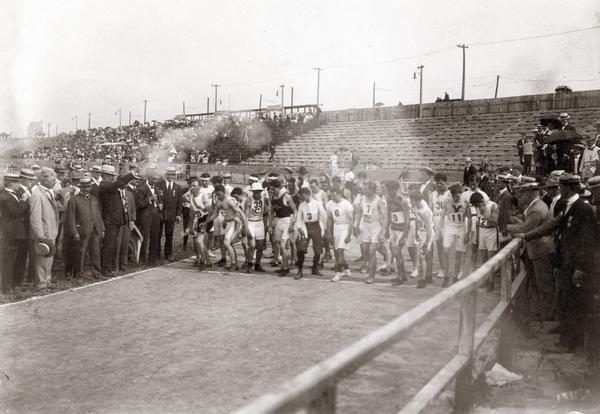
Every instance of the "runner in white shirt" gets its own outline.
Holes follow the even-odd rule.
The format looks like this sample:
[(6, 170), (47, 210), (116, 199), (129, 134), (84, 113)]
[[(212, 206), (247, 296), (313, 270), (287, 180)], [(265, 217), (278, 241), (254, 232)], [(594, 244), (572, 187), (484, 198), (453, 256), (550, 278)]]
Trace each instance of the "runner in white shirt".
[(417, 283), (417, 288), (424, 288), (427, 283), (432, 283), (432, 279), (426, 273), (428, 259), (430, 256), (429, 252), (433, 247), (435, 235), (431, 210), (423, 198), (421, 191), (417, 190), (412, 190), (409, 194), (416, 218), (415, 227), (416, 227), (415, 238), (417, 246), (418, 256), (418, 265), (420, 277)]
[(474, 192), (481, 194), (484, 200), (490, 200), (487, 194), (479, 189), (478, 184), (479, 180), (477, 174), (472, 174), (468, 176), (467, 183), (467, 189), (461, 196), (461, 201), (465, 207), (467, 216), (467, 228), (469, 232), (468, 239), (471, 243), (471, 247), (470, 251), (471, 257), (471, 270), (475, 269), (477, 265), (478, 250), (477, 225), (475, 218), (477, 214), (476, 208), (470, 204), (470, 198)]
[(368, 259), (369, 277), (364, 281), (369, 284), (374, 282), (375, 273), (377, 268), (377, 258), (376, 254), (379, 246), (384, 239), (385, 231), (387, 227), (387, 214), (384, 201), (379, 198), (376, 194), (377, 188), (377, 184), (371, 181), (366, 184), (365, 189), (365, 194), (361, 195), (356, 215), (357, 219), (354, 228), (354, 232), (357, 237), (359, 233), (364, 250), (368, 255)]
[[(315, 179), (311, 179), (309, 187), (312, 193), (313, 199), (319, 202), (325, 207), (328, 201), (327, 193), (323, 190), (321, 186), (321, 182)], [(331, 252), (329, 244), (329, 240), (327, 238), (323, 241), (324, 255), (321, 264), (325, 263), (332, 260)]]
[(391, 254), (395, 257), (396, 265), (397, 278), (392, 281), (393, 284), (401, 284), (407, 281), (405, 273), (404, 262), (402, 251), (409, 232), (410, 224), (410, 208), (409, 203), (397, 194), (400, 187), (398, 181), (386, 181), (386, 199), (388, 219), (388, 226), (385, 237), (389, 240), (390, 244)]
[(208, 216), (211, 205), (209, 201), (208, 205), (205, 203), (206, 197), (200, 191), (198, 180), (194, 180), (190, 182), (189, 192), (183, 196), (190, 205), (190, 213), (189, 220), (186, 224), (185, 232), (191, 236), (193, 241), (196, 254), (196, 264), (203, 270), (208, 267), (212, 267), (208, 256), (207, 241), (207, 233), (200, 231), (203, 224)]
[(264, 220), (264, 216), (267, 211), (268, 205), (268, 198), (264, 194), (264, 189), (260, 183), (256, 182), (250, 187), (251, 197), (246, 198), (244, 205), (244, 212), (248, 220), (250, 246), (249, 247), (250, 251), (248, 255), (249, 261), (247, 264), (249, 273), (252, 264), (251, 260), (255, 253), (256, 256), (254, 266), (254, 270), (258, 272), (265, 272), (261, 265), (262, 254), (266, 243), (266, 238)]
[(454, 273), (452, 279), (452, 284), (457, 281), (466, 251), (467, 242), (466, 209), (464, 204), (461, 200), (462, 190), (461, 186), (457, 184), (450, 188), (451, 198), (450, 202), (446, 204), (444, 233), (443, 240), (443, 246), (446, 252), (446, 262), (445, 277), (442, 283), (443, 288), (447, 286), (450, 280), (450, 273), (449, 271), (451, 252), (453, 248), (455, 253), (454, 262)]
[(323, 250), (323, 238), (326, 228), (327, 218), (322, 203), (312, 198), (310, 189), (305, 188), (301, 188), (299, 194), (302, 201), (298, 208), (296, 227), (300, 236), (298, 240), (299, 245), (304, 239), (306, 244), (303, 246), (298, 245), (297, 250), (298, 268), (298, 272), (294, 279), (299, 279), (303, 277), (303, 266), (308, 242), (312, 241), (313, 254), (312, 275), (321, 276), (318, 269), (320, 257)]
[(352, 234), (353, 212), (354, 209), (348, 200), (342, 198), (343, 189), (340, 187), (332, 187), (332, 199), (327, 203), (326, 210), (328, 221), (328, 233), (333, 241), (334, 254), (336, 262), (337, 272), (331, 281), (336, 282), (340, 280), (343, 276), (351, 276), (351, 272), (345, 258), (345, 251), (349, 246)]
[[(446, 207), (449, 203), (451, 198), (450, 192), (447, 185), (448, 178), (446, 174), (440, 173), (435, 173), (434, 179), (436, 190), (429, 194), (429, 206), (433, 214), (433, 222), (435, 233), (435, 243), (436, 243), (440, 267), (436, 277), (444, 279), (447, 259), (445, 253), (443, 245), (443, 241)], [(427, 275), (432, 275), (433, 258), (434, 248), (430, 251), (432, 256), (428, 261)]]

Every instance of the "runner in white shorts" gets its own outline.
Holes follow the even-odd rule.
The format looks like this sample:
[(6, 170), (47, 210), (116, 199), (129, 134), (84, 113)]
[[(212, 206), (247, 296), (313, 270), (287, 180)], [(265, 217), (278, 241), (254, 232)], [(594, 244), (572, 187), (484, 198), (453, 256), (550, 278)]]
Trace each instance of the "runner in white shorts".
[[(470, 202), (477, 210), (477, 219), (478, 241), (479, 248), (478, 253), (478, 264), (480, 265), (487, 261), (497, 252), (498, 246), (498, 236), (499, 238), (498, 225), (499, 209), (496, 203), (488, 200), (486, 201), (481, 194), (475, 193), (470, 197)], [(493, 273), (488, 280), (488, 290), (493, 290)]]
[(365, 194), (362, 195), (359, 205), (359, 210), (357, 214), (357, 222), (354, 229), (355, 235), (359, 235), (366, 252), (368, 250), (369, 276), (365, 282), (368, 283), (373, 283), (377, 265), (377, 260), (376, 253), (380, 242), (383, 241), (385, 230), (387, 226), (387, 214), (384, 201), (376, 195), (377, 187), (376, 182), (368, 182), (365, 188)]
[(295, 223), (297, 209), (290, 195), (279, 179), (275, 179), (268, 184), (274, 187), (273, 197), (271, 201), (271, 209), (269, 219), (269, 225), (273, 228), (274, 242), (278, 244), (279, 252), (282, 257), (281, 267), (277, 272), (280, 276), (284, 276), (290, 273), (289, 262), (289, 255), (286, 248), (286, 243), (290, 236), (290, 232), (292, 229), (292, 223)]
[(403, 248), (410, 229), (410, 207), (407, 201), (397, 194), (400, 186), (397, 181), (387, 181), (385, 185), (386, 189), (386, 194), (388, 221), (388, 227), (386, 230), (386, 238), (389, 238), (391, 252), (396, 261), (396, 266), (397, 278), (392, 281), (393, 284), (401, 284), (407, 281), (404, 265), (404, 261), (402, 253)]
[(341, 187), (333, 187), (332, 192), (332, 199), (327, 202), (326, 207), (326, 211), (328, 218), (328, 233), (334, 244), (334, 255), (336, 262), (336, 268), (337, 272), (331, 281), (336, 282), (340, 280), (343, 276), (351, 276), (351, 272), (345, 258), (345, 251), (348, 247), (351, 240), (352, 232), (353, 213), (354, 209), (348, 200), (342, 198), (343, 190)]
[(254, 270), (258, 272), (265, 272), (260, 263), (265, 245), (265, 238), (264, 216), (267, 206), (267, 200), (264, 194), (264, 190), (262, 186), (259, 182), (254, 182), (250, 187), (249, 191), (251, 196), (246, 198), (244, 205), (244, 212), (248, 220), (249, 240), (250, 242), (248, 256), (247, 270), (249, 273), (252, 265), (251, 260), (255, 253), (256, 256), (254, 266)]
[(433, 258), (434, 250), (437, 250), (440, 268), (435, 277), (444, 279), (447, 259), (443, 245), (443, 241), (445, 222), (445, 217), (446, 207), (451, 198), (447, 184), (448, 178), (446, 174), (442, 173), (434, 173), (434, 180), (436, 189), (429, 194), (429, 206), (432, 211), (433, 217), (433, 222), (435, 233), (435, 245), (431, 252), (432, 257), (428, 261), (427, 276), (431, 275), (433, 271)]
[(417, 288), (424, 288), (427, 283), (432, 283), (431, 277), (426, 274), (427, 266), (427, 262), (430, 256), (428, 252), (432, 249), (435, 235), (431, 210), (424, 200), (420, 190), (412, 190), (409, 195), (414, 211), (416, 218), (416, 228), (415, 239), (417, 246), (418, 254), (419, 272), (421, 276), (417, 284)]
[(467, 238), (466, 217), (465, 205), (460, 200), (462, 192), (461, 186), (457, 184), (450, 188), (451, 200), (446, 206), (445, 217), (445, 222), (443, 242), (443, 246), (446, 253), (446, 262), (445, 277), (441, 286), (447, 286), (450, 280), (450, 275), (449, 271), (451, 252), (453, 248), (455, 253), (454, 264), (454, 273), (451, 280), (454, 284), (458, 279), (466, 251)]

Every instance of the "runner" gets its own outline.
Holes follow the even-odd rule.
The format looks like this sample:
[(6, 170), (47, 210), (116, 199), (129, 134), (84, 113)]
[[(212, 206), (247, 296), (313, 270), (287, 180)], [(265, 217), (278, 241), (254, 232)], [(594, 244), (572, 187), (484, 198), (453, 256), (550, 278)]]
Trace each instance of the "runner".
[(323, 249), (323, 237), (325, 232), (327, 220), (324, 208), (321, 202), (312, 198), (310, 189), (305, 188), (301, 188), (299, 192), (302, 201), (298, 207), (297, 222), (296, 227), (300, 236), (297, 251), (298, 265), (298, 272), (294, 279), (301, 279), (303, 276), (303, 266), (307, 247), (309, 242), (312, 241), (313, 253), (312, 275), (321, 276), (318, 269), (320, 257)]
[(455, 283), (461, 277), (461, 267), (464, 260), (468, 241), (468, 233), (466, 225), (466, 210), (465, 206), (461, 201), (462, 187), (457, 184), (450, 187), (451, 201), (446, 205), (445, 218), (445, 224), (443, 242), (443, 246), (445, 250), (446, 260), (445, 278), (443, 279), (442, 286), (445, 287), (449, 284), (450, 271), (449, 273), (451, 251), (454, 247), (454, 272), (452, 276), (452, 283)]
[(252, 265), (251, 260), (255, 254), (254, 270), (258, 272), (265, 272), (260, 263), (266, 240), (263, 219), (264, 215), (268, 208), (268, 200), (265, 196), (263, 187), (260, 183), (254, 182), (250, 188), (251, 197), (246, 198), (244, 205), (244, 212), (248, 220), (249, 235), (248, 237), (251, 242), (249, 246), (247, 268), (249, 273)]
[(232, 244), (239, 231), (248, 232), (248, 226), (246, 217), (234, 199), (226, 196), (224, 186), (216, 184), (213, 199), (213, 209), (203, 226), (204, 233), (208, 225), (212, 223), (216, 226), (217, 222), (216, 218), (223, 215), (224, 219), (221, 226), (223, 231), (223, 243), (232, 264), (224, 268), (227, 270), (240, 270), (237, 261), (237, 256)]
[(418, 270), (420, 277), (417, 283), (417, 288), (424, 288), (428, 283), (432, 283), (431, 276), (426, 273), (428, 259), (430, 256), (429, 252), (432, 248), (435, 235), (433, 224), (432, 213), (427, 203), (426, 203), (420, 190), (412, 190), (409, 195), (414, 210), (415, 218), (415, 240), (417, 249), (418, 261)]
[(364, 281), (369, 284), (374, 282), (375, 273), (377, 268), (377, 250), (384, 238), (384, 233), (387, 226), (387, 222), (386, 211), (384, 203), (376, 194), (377, 186), (375, 182), (367, 182), (365, 194), (361, 196), (358, 205), (357, 219), (354, 228), (355, 236), (360, 236), (364, 251), (367, 255), (367, 262), (369, 273), (369, 277)]
[(410, 207), (407, 201), (397, 194), (401, 185), (396, 181), (387, 181), (385, 185), (386, 187), (387, 210), (388, 216), (388, 225), (385, 237), (389, 239), (391, 251), (396, 261), (396, 266), (397, 278), (392, 281), (393, 284), (401, 284), (407, 282), (404, 265), (404, 260), (402, 252), (407, 237), (409, 232), (410, 214)]
[(341, 187), (333, 187), (332, 192), (332, 199), (327, 203), (326, 210), (328, 218), (328, 227), (329, 239), (333, 241), (334, 253), (336, 264), (336, 275), (330, 280), (335, 283), (345, 276), (351, 276), (351, 272), (345, 258), (345, 251), (349, 246), (352, 236), (353, 208), (349, 201), (341, 197), (343, 190)]
[[(499, 209), (496, 203), (489, 200), (485, 200), (480, 193), (473, 193), (470, 198), (470, 202), (477, 210), (477, 227), (478, 249), (478, 264), (481, 265), (491, 258), (497, 252), (498, 246), (498, 223)], [(487, 290), (493, 290), (494, 286), (493, 278), (493, 274), (489, 276)]]
[[(451, 198), (447, 183), (448, 179), (447, 175), (442, 173), (436, 173), (433, 178), (435, 185), (435, 190), (429, 194), (429, 206), (433, 214), (433, 222), (435, 233), (435, 242), (437, 249), (440, 269), (435, 277), (443, 279), (447, 276), (445, 274), (446, 264), (446, 257), (443, 245), (443, 239), (445, 219), (446, 207)], [(434, 249), (432, 249), (428, 261), (427, 275), (430, 276), (432, 275)]]
[(269, 219), (269, 226), (272, 230), (274, 243), (278, 245), (278, 250), (282, 258), (281, 267), (277, 272), (281, 276), (286, 276), (290, 272), (289, 261), (289, 255), (286, 249), (286, 244), (290, 237), (296, 217), (296, 206), (287, 191), (283, 186), (281, 180), (277, 179), (270, 182), (273, 192), (273, 197), (271, 203), (271, 209)]
[(199, 266), (200, 270), (212, 267), (211, 263), (208, 256), (207, 241), (207, 233), (200, 231), (208, 216), (211, 204), (208, 198), (200, 191), (201, 187), (199, 185), (198, 180), (191, 180), (189, 191), (185, 196), (189, 203), (191, 212), (185, 231), (188, 234), (192, 237), (196, 254), (196, 260), (195, 264)]

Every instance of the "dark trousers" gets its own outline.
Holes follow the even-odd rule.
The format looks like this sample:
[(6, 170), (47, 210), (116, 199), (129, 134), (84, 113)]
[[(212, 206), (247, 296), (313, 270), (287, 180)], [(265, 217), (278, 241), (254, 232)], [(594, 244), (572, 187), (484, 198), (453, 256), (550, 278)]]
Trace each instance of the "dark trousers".
[[(321, 233), (321, 228), (319, 222), (312, 222), (310, 223), (305, 223), (307, 231), (307, 238), (309, 242), (312, 240), (313, 253), (314, 253), (313, 259), (312, 272), (316, 272), (318, 270), (318, 266), (320, 258), (323, 248), (323, 241)], [(298, 250), (297, 252), (298, 264), (298, 269), (302, 270), (304, 262), (306, 252)]]
[(63, 243), (62, 248), (63, 252), (64, 272), (66, 277), (79, 276), (82, 268), (81, 263), (81, 242), (76, 240), (72, 236), (68, 236), (65, 234), (63, 238)]
[(1, 247), (1, 255), (2, 261), (1, 266), (2, 276), (1, 283), (2, 291), (6, 291), (20, 285), (23, 281), (25, 270), (25, 260), (27, 255), (29, 244), (27, 240), (20, 240), (11, 239), (7, 240), (2, 240)]
[(106, 224), (105, 227), (105, 235), (103, 240), (102, 251), (102, 272), (111, 272), (115, 270), (115, 259), (117, 252), (117, 241), (119, 230), (121, 226), (113, 224)]
[(163, 239), (162, 238), (163, 231), (165, 236), (164, 251), (164, 258), (167, 259), (171, 257), (173, 248), (173, 237), (175, 222), (173, 221), (164, 221), (161, 223), (159, 239)]
[(81, 237), (80, 248), (80, 253), (78, 257), (80, 269), (83, 270), (85, 265), (86, 256), (89, 256), (89, 263), (92, 268), (92, 274), (100, 273), (101, 269), (101, 263), (100, 246), (101, 242), (100, 235), (94, 232), (86, 237)]
[(161, 226), (159, 212), (153, 212), (149, 214), (145, 214), (143, 218), (140, 221), (141, 231), (143, 238), (140, 253), (140, 263), (154, 264), (160, 257), (160, 240)]
[(576, 287), (573, 282), (574, 268), (561, 268), (558, 284), (557, 303), (557, 316), (561, 326), (560, 335), (560, 343), (568, 348), (575, 349), (583, 346), (584, 340), (584, 328), (589, 299), (587, 296), (592, 290), (587, 287)]
[(528, 154), (523, 156), (524, 161), (523, 168), (523, 174), (529, 174), (531, 170), (532, 157), (534, 157), (530, 154)]
[(532, 260), (538, 296), (539, 296), (540, 312), (542, 320), (547, 321), (552, 319), (554, 315), (555, 281), (552, 264), (549, 255), (538, 258)]
[(115, 268), (121, 268), (125, 269), (128, 263), (128, 256), (129, 246), (131, 231), (128, 224), (120, 226), (117, 237), (117, 254), (115, 257), (115, 262), (114, 264)]

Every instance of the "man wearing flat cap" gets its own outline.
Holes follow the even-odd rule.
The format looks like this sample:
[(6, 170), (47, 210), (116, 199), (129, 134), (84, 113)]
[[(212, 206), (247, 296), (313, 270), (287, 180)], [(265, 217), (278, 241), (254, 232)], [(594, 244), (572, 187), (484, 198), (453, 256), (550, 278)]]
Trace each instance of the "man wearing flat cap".
[(123, 189), (130, 181), (139, 177), (133, 173), (117, 177), (115, 167), (111, 165), (103, 165), (101, 174), (102, 180), (98, 187), (98, 193), (105, 230), (105, 234), (102, 245), (102, 272), (105, 277), (115, 277), (115, 258), (117, 255), (117, 243), (119, 231), (122, 225), (128, 225), (130, 214), (128, 211), (127, 192)]
[(65, 238), (63, 243), (65, 262), (65, 274), (72, 277), (78, 277), (84, 269), (85, 255), (89, 253), (92, 277), (99, 277), (101, 271), (100, 248), (100, 242), (104, 236), (104, 226), (97, 198), (90, 193), (93, 183), (90, 177), (85, 177), (78, 180), (79, 193), (70, 198), (66, 208), (64, 224)]
[(181, 222), (181, 218), (183, 205), (183, 195), (181, 187), (173, 181), (176, 175), (176, 171), (175, 167), (167, 167), (165, 174), (165, 181), (159, 182), (156, 186), (157, 191), (162, 195), (163, 205), (161, 217), (161, 240), (163, 232), (165, 234), (164, 253), (165, 260), (172, 261), (174, 260), (172, 256), (173, 250), (173, 236), (175, 224)]
[(561, 196), (565, 201), (561, 206), (557, 216), (541, 225), (538, 229), (524, 233), (525, 241), (535, 240), (556, 232), (557, 264), (560, 270), (556, 306), (557, 317), (560, 324), (560, 343), (561, 349), (567, 352), (572, 352), (583, 345), (584, 334), (583, 329), (583, 322), (588, 311), (586, 296), (591, 290), (591, 277), (584, 280), (577, 280), (582, 275), (594, 275), (594, 257), (598, 243), (595, 224), (596, 220), (593, 210), (589, 203), (580, 198), (581, 180), (579, 176), (570, 174), (564, 174), (559, 179)]
[(1, 287), (3, 292), (6, 292), (14, 287), (19, 286), (23, 280), (25, 269), (25, 263), (28, 252), (28, 210), (27, 197), (20, 187), (20, 178), (18, 174), (4, 174), (4, 187), (0, 192), (0, 214), (2, 218), (0, 225), (0, 249), (2, 282)]
[[(526, 241), (527, 260), (525, 262), (527, 272), (529, 292), (533, 295), (532, 302), (536, 305), (532, 310), (534, 320), (549, 321), (554, 319), (553, 312), (554, 308), (555, 286), (553, 269), (551, 258), (554, 248), (552, 237), (548, 235), (534, 240)], [(540, 187), (538, 183), (526, 183), (520, 187), (516, 195), (519, 207), (523, 213), (523, 221), (511, 216), (510, 224), (506, 225), (506, 230), (512, 234), (527, 233), (536, 229), (545, 221), (548, 214), (548, 207), (540, 198)]]

